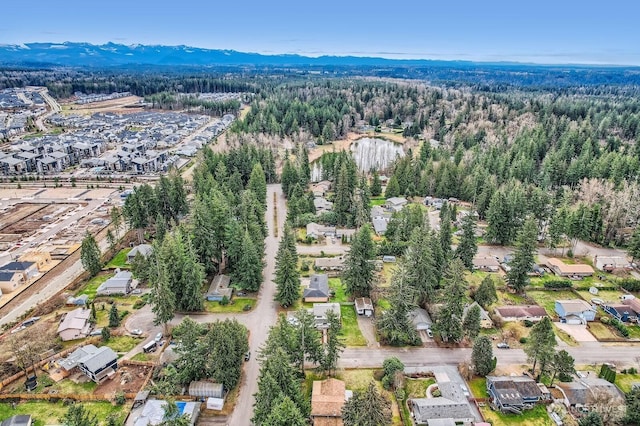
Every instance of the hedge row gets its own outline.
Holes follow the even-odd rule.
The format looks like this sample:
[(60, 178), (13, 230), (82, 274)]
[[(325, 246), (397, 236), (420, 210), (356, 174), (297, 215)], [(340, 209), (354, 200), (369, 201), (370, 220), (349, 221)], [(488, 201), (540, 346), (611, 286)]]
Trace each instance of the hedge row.
[(573, 283), (569, 280), (562, 280), (558, 279), (554, 280), (544, 281), (544, 287), (552, 289), (571, 288)]

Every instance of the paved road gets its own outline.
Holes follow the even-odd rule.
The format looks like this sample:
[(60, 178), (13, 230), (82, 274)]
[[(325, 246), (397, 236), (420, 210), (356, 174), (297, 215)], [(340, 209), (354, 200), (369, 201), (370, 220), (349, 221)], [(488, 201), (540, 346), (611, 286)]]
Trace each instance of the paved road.
[[(471, 349), (467, 348), (456, 349), (438, 348), (428, 348), (346, 348), (342, 354), (338, 365), (343, 368), (367, 368), (380, 367), (385, 359), (393, 356), (398, 357), (407, 367), (416, 367), (434, 365), (456, 365), (461, 362), (469, 360), (471, 355)], [(604, 344), (597, 342), (585, 342), (579, 346), (565, 348), (575, 359), (576, 365), (599, 364), (605, 362), (610, 362), (620, 366), (633, 366), (637, 368), (640, 366), (640, 345), (634, 344)], [(494, 348), (494, 355), (498, 358), (498, 365), (517, 365), (526, 363), (526, 355), (522, 349), (513, 349), (503, 350)]]

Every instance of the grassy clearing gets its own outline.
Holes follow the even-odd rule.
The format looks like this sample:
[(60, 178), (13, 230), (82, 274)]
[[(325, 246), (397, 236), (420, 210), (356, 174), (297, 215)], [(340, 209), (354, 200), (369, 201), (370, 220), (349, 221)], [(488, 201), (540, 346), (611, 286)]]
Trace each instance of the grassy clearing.
[(599, 322), (594, 321), (589, 323), (588, 324), (588, 330), (593, 334), (596, 339), (616, 339), (621, 337), (615, 332), (608, 326)]
[(561, 291), (528, 291), (527, 294), (530, 297), (539, 305), (544, 308), (548, 315), (553, 318), (556, 315), (555, 310), (555, 301), (562, 299), (575, 299), (577, 296), (570, 291), (563, 290)]
[(486, 406), (480, 408), (485, 420), (491, 423), (495, 426), (508, 426), (512, 425), (523, 426), (552, 426), (556, 424), (549, 418), (545, 405), (537, 405), (534, 409), (524, 411), (521, 415), (509, 414), (505, 414), (492, 410)]
[(256, 299), (239, 297), (234, 297), (231, 302), (231, 303), (225, 306), (217, 302), (205, 301), (205, 311), (212, 313), (233, 313), (244, 312), (244, 305), (250, 305), (252, 310), (256, 303)]
[[(35, 401), (31, 402), (23, 402), (18, 404), (14, 410), (10, 404), (0, 404), (0, 418), (5, 419), (14, 415), (29, 414), (35, 419), (34, 426), (41, 426), (55, 424), (60, 424), (59, 420), (67, 411), (68, 407), (63, 406), (62, 402), (55, 403), (40, 401)], [(106, 424), (106, 418), (113, 414), (117, 415), (121, 425), (126, 417), (125, 406), (115, 406), (108, 402), (85, 402), (83, 404), (86, 409), (97, 416), (103, 426)]]
[(90, 300), (95, 299), (97, 288), (114, 274), (110, 273), (102, 273), (94, 277), (88, 281), (76, 295), (77, 296), (84, 294), (88, 295)]
[(640, 374), (623, 374), (619, 372), (616, 374), (615, 385), (619, 387), (622, 391), (627, 393), (631, 391), (633, 384), (640, 383)]
[(129, 336), (112, 336), (109, 340), (105, 345), (109, 347), (117, 353), (125, 353), (131, 351), (135, 346), (141, 342), (141, 339), (135, 337)]
[[(66, 379), (56, 383), (47, 375), (41, 373), (38, 377), (38, 385), (36, 388), (34, 393), (41, 393), (45, 392), (52, 393), (52, 392), (59, 393), (86, 394), (92, 394), (98, 385), (94, 382), (90, 381), (91, 382), (77, 384), (70, 380)], [(13, 392), (23, 392), (24, 390), (22, 386), (21, 386)]]
[(334, 291), (334, 295), (331, 299), (331, 303), (332, 302), (340, 303), (349, 301), (346, 292), (345, 286), (342, 282), (340, 278), (329, 278), (329, 284), (330, 290)]
[(624, 293), (620, 291), (616, 290), (599, 290), (597, 295), (593, 295), (587, 290), (578, 290), (577, 292), (584, 300), (589, 301), (593, 298), (601, 299), (606, 302), (611, 302), (620, 303), (620, 298)]
[(131, 248), (125, 248), (120, 251), (112, 258), (110, 262), (107, 263), (106, 268), (112, 268), (110, 269), (121, 268), (128, 269), (131, 265), (126, 263), (127, 259), (127, 255), (131, 250)]
[(347, 305), (341, 307), (342, 333), (344, 339), (344, 343), (348, 346), (366, 346), (367, 342), (358, 326), (357, 319), (357, 315), (353, 306)]
[(384, 197), (383, 196), (380, 196), (376, 197), (371, 197), (370, 200), (370, 205), (371, 207), (380, 205), (384, 205), (386, 201)]
[(386, 287), (390, 286), (391, 280), (391, 279), (396, 268), (396, 264), (394, 263), (383, 263), (383, 268), (381, 272), (382, 276), (382, 278), (380, 282), (380, 286), (382, 287)]
[(406, 397), (409, 398), (425, 398), (427, 389), (430, 385), (435, 383), (435, 378), (429, 378), (411, 379), (406, 379), (405, 387)]
[(150, 354), (141, 352), (135, 355), (131, 358), (134, 361), (140, 361), (144, 362), (153, 361), (155, 357)]
[(486, 387), (486, 379), (483, 377), (477, 377), (468, 382), (468, 384), (473, 396), (476, 398), (488, 398), (489, 396)]
[(640, 326), (634, 325), (628, 325), (627, 327), (629, 331), (629, 338), (632, 339), (640, 339)]

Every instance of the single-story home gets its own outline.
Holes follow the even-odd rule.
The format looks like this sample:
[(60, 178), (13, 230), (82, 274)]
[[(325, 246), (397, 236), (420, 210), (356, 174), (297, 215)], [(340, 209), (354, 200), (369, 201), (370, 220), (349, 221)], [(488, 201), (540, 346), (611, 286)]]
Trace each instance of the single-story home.
[(106, 296), (116, 294), (122, 294), (124, 295), (129, 294), (132, 288), (133, 277), (132, 272), (116, 269), (115, 275), (102, 283), (98, 288), (96, 292), (98, 296), (104, 295)]
[(320, 214), (326, 212), (328, 212), (333, 210), (333, 203), (328, 201), (324, 197), (320, 196), (321, 197), (315, 197), (313, 201), (313, 203), (315, 208), (316, 214)]
[(137, 246), (127, 253), (127, 258), (126, 262), (129, 264), (133, 263), (133, 261), (138, 253), (145, 258), (146, 258), (152, 253), (153, 249), (151, 245), (147, 244), (141, 244)]
[(506, 305), (495, 308), (496, 314), (504, 321), (520, 321), (525, 320), (534, 321), (540, 321), (543, 317), (547, 316), (545, 309), (537, 305)]
[(190, 382), (188, 389), (188, 395), (198, 398), (224, 398), (224, 390), (222, 384), (201, 380), (203, 381), (194, 381)]
[(312, 222), (306, 225), (306, 237), (317, 239), (321, 236), (332, 237), (336, 235), (336, 227), (326, 226), (318, 224), (314, 222)]
[(367, 317), (371, 317), (374, 313), (374, 309), (373, 304), (370, 298), (363, 297), (361, 298), (356, 298), (354, 299), (356, 313), (359, 315), (363, 315)]
[(313, 306), (312, 311), (315, 319), (316, 327), (320, 329), (325, 329), (329, 327), (328, 318), (328, 312), (333, 311), (337, 316), (339, 320), (341, 315), (340, 304), (338, 303), (314, 303)]
[(599, 270), (607, 272), (612, 272), (618, 270), (628, 270), (632, 269), (630, 262), (627, 261), (627, 259), (621, 256), (604, 256), (596, 255), (594, 258), (594, 266)]
[(533, 408), (539, 401), (543, 400), (544, 396), (542, 389), (532, 378), (523, 375), (521, 376), (486, 376), (486, 387), (492, 404), (503, 412), (519, 413), (521, 410)]
[(630, 297), (632, 298), (626, 298), (621, 302), (625, 305), (629, 306), (636, 315), (640, 316), (640, 300), (634, 297)]
[(557, 275), (563, 277), (584, 277), (591, 276), (595, 273), (593, 269), (590, 265), (584, 264), (565, 264), (562, 260), (555, 258), (547, 258), (547, 266)]
[(340, 271), (344, 269), (344, 260), (342, 256), (336, 256), (338, 257), (326, 258), (318, 258), (315, 260), (314, 267), (315, 270), (327, 271)]
[(103, 346), (99, 348), (90, 344), (79, 348), (74, 351), (66, 358), (58, 362), (59, 366), (68, 371), (76, 367), (94, 382), (99, 383), (108, 377), (114, 374), (117, 369), (117, 355), (112, 349), (107, 346)]
[(637, 315), (633, 311), (630, 306), (623, 304), (605, 304), (601, 306), (606, 312), (621, 321), (625, 322), (629, 321), (629, 317), (634, 317)]
[(330, 295), (329, 283), (329, 279), (327, 274), (313, 274), (310, 278), (309, 286), (303, 290), (303, 302), (328, 302)]
[[(141, 426), (160, 425), (164, 420), (165, 411), (164, 407), (168, 402), (164, 400), (151, 399), (146, 402), (143, 408), (142, 412), (132, 425), (137, 426)], [(200, 402), (187, 402), (177, 401), (178, 413), (180, 415), (188, 415), (190, 419), (190, 424), (191, 426), (195, 425), (199, 417), (201, 404)]]
[(336, 231), (336, 238), (344, 239), (345, 242), (351, 242), (354, 236), (355, 236), (356, 231), (355, 229), (341, 228), (337, 228)]
[(382, 217), (376, 217), (372, 219), (372, 223), (374, 230), (377, 235), (381, 236), (385, 234), (388, 226), (388, 220)]
[(496, 258), (492, 256), (486, 256), (484, 257), (474, 257), (472, 261), (474, 269), (483, 271), (488, 272), (498, 272), (500, 268), (500, 264)]
[(428, 313), (425, 309), (421, 308), (416, 308), (408, 313), (408, 316), (414, 326), (416, 331), (425, 331), (431, 328), (432, 324), (432, 321)]
[(67, 341), (87, 337), (91, 330), (91, 325), (89, 321), (91, 310), (84, 307), (80, 307), (67, 313), (59, 325), (57, 331), (62, 341)]
[(206, 295), (206, 300), (211, 301), (222, 301), (225, 296), (227, 300), (231, 300), (233, 289), (229, 287), (230, 281), (230, 277), (226, 275), (221, 274), (214, 277), (211, 282), (209, 289)]
[(560, 390), (563, 396), (563, 403), (570, 409), (578, 411), (582, 411), (589, 410), (598, 394), (605, 393), (609, 398), (607, 405), (610, 409), (623, 413), (625, 408), (625, 403), (624, 394), (613, 384), (604, 379), (596, 377), (577, 378), (570, 382), (559, 382), (555, 384), (555, 387)]
[[(472, 424), (474, 418), (470, 411), (468, 403), (464, 401), (454, 401), (444, 397), (437, 397), (433, 398), (418, 398), (409, 400), (414, 419), (417, 425), (426, 425), (430, 426), (434, 425), (451, 424)], [(447, 423), (438, 422), (441, 420)]]
[(351, 392), (346, 390), (345, 383), (339, 379), (330, 378), (325, 380), (313, 382), (311, 400), (311, 413), (312, 425), (317, 426), (325, 426), (342, 425), (342, 409), (347, 399), (351, 396)]
[(311, 192), (313, 193), (314, 197), (324, 197), (325, 194), (330, 190), (331, 186), (331, 182), (329, 181), (322, 181), (311, 185)]
[(477, 306), (480, 308), (480, 324), (481, 328), (489, 329), (493, 327), (493, 323), (490, 316), (486, 310), (475, 301), (473, 303), (466, 305), (463, 312), (463, 316), (466, 316), (468, 312), (472, 307)]
[(33, 425), (31, 415), (16, 415), (4, 420), (0, 424), (0, 426), (29, 426)]
[(24, 279), (22, 274), (18, 272), (4, 271), (0, 271), (0, 288), (1, 294), (9, 293), (17, 289), (20, 285), (24, 283)]
[(596, 310), (591, 304), (581, 299), (572, 299), (568, 300), (555, 300), (555, 311), (558, 315), (561, 321), (568, 324), (584, 324), (587, 322), (595, 320)]
[(390, 211), (395, 212), (402, 210), (402, 209), (408, 202), (407, 198), (401, 197), (394, 197), (387, 199), (385, 202), (385, 208)]

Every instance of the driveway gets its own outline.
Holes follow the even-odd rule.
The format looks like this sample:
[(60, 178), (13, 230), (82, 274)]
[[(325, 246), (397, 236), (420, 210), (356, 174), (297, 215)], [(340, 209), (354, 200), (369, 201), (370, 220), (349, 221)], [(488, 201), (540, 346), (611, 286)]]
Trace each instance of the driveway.
[(586, 325), (582, 324), (574, 324), (558, 323), (554, 323), (558, 328), (566, 332), (578, 342), (597, 342), (597, 339), (587, 330)]
[(358, 325), (363, 335), (367, 341), (367, 347), (375, 347), (379, 348), (380, 346), (379, 342), (376, 341), (376, 335), (375, 328), (372, 317), (366, 317), (361, 315), (357, 315), (357, 319)]

